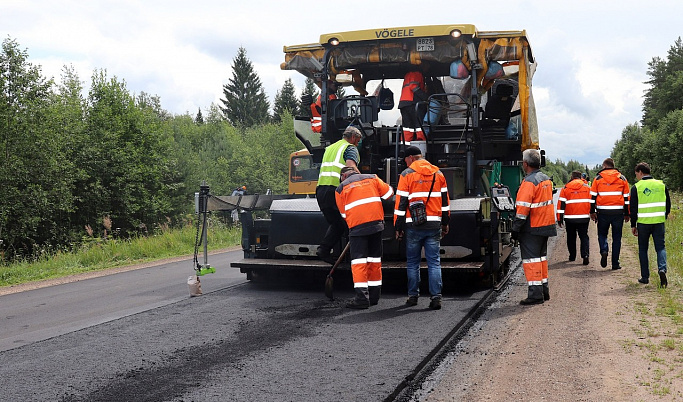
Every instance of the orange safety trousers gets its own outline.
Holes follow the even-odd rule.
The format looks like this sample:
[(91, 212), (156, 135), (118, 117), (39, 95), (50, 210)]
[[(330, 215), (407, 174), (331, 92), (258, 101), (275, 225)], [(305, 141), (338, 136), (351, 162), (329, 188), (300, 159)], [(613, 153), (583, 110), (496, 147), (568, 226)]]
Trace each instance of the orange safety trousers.
[(547, 240), (549, 238), (545, 236), (539, 236), (523, 232), (520, 235), (520, 250), (525, 277), (529, 286), (541, 285), (548, 282)]
[(354, 288), (365, 288), (375, 286), (381, 286), (382, 282), (381, 262), (382, 250), (382, 231), (373, 234), (361, 236), (349, 236), (350, 247), (351, 266)]

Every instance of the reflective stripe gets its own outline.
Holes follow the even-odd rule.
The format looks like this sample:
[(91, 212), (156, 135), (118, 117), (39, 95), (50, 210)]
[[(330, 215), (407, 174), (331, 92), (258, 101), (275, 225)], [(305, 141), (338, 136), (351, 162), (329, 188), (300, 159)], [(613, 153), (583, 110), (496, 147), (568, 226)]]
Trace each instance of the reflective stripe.
[(353, 208), (357, 206), (375, 202), (381, 203), (381, 198), (379, 197), (367, 197), (369, 198), (360, 199), (350, 203), (345, 206), (347, 212), (348, 211)]
[(598, 209), (607, 209), (612, 210), (623, 209), (624, 207), (623, 205), (611, 206), (602, 206), (598, 205), (597, 208)]
[(382, 260), (381, 257), (367, 257), (367, 262), (370, 263), (381, 263)]
[(449, 211), (450, 209), (450, 207), (448, 206), (442, 206), (442, 212)]
[(354, 283), (354, 288), (367, 288), (369, 284), (368, 282), (357, 282), (359, 283)]
[(380, 286), (382, 285), (382, 281), (380, 280), (376, 281), (369, 281), (367, 282), (369, 287), (376, 286)]
[[(439, 216), (435, 216), (427, 215), (427, 221), (441, 221), (441, 217)], [(406, 222), (410, 223), (413, 221), (411, 217), (407, 217), (406, 220)]]
[(340, 174), (336, 172), (322, 172), (321, 171), (320, 176), (324, 176), (340, 178)]
[(425, 192), (416, 192), (414, 193), (413, 193), (408, 196), (409, 200), (415, 198), (425, 198), (430, 197), (430, 199), (433, 198), (442, 196), (440, 192), (431, 192), (433, 193)]
[(664, 216), (666, 215), (665, 212), (658, 212), (646, 213), (642, 213), (638, 212), (638, 216), (639, 218), (658, 217)]
[(516, 214), (516, 218), (525, 220), (527, 219), (527, 215), (520, 214)]
[(409, 192), (407, 191), (397, 190), (396, 193), (396, 195), (403, 197), (407, 197), (409, 196)]
[(400, 216), (404, 216), (406, 215), (406, 211), (403, 211), (395, 209), (394, 212), (395, 215)]
[(628, 193), (624, 194), (621, 192), (617, 191), (607, 192), (601, 191), (597, 193), (597, 195), (604, 196), (618, 196), (622, 195), (626, 196), (630, 195)]
[(365, 264), (368, 262), (368, 258), (367, 257), (363, 257), (363, 258), (354, 259), (351, 261), (351, 265)]
[(584, 203), (589, 203), (592, 201), (589, 199), (575, 199), (571, 200), (567, 200), (566, 203), (567, 204)]
[(388, 190), (381, 198), (384, 199), (389, 199), (393, 194), (393, 190), (390, 186)]
[(529, 281), (528, 284), (530, 286), (538, 285), (542, 285), (542, 281)]
[(530, 207), (531, 205), (531, 203), (522, 201), (517, 201), (516, 204), (518, 206)]
[(568, 200), (564, 197), (558, 197), (558, 200), (561, 201), (566, 201)]
[(567, 219), (577, 219), (586, 218), (590, 218), (590, 214), (584, 214), (586, 215), (581, 214), (583, 215), (565, 215), (564, 218)]
[(530, 208), (537, 208), (547, 206), (552, 204), (552, 201), (542, 201), (544, 202), (536, 203), (532, 203), (530, 206)]
[(560, 214), (564, 213), (564, 210), (561, 210), (559, 209), (558, 208), (557, 213)]
[(534, 257), (536, 258), (523, 259), (522, 262), (523, 264), (528, 263), (539, 263), (547, 260), (547, 257)]
[(648, 203), (638, 204), (639, 208), (645, 208), (662, 207), (666, 208), (666, 202), (656, 202), (652, 203)]

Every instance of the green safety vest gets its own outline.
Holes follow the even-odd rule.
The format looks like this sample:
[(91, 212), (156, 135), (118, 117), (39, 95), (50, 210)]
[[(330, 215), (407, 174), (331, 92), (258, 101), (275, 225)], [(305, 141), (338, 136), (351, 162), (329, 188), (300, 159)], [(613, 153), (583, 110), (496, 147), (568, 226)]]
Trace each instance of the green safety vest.
[(345, 166), (344, 153), (347, 147), (351, 144), (344, 139), (342, 139), (327, 147), (323, 157), (318, 180), (318, 186), (326, 185), (339, 186), (340, 182), (340, 171)]
[(664, 183), (661, 180), (650, 179), (638, 181), (635, 185), (638, 196), (638, 223), (649, 224), (664, 223), (666, 216), (666, 192)]

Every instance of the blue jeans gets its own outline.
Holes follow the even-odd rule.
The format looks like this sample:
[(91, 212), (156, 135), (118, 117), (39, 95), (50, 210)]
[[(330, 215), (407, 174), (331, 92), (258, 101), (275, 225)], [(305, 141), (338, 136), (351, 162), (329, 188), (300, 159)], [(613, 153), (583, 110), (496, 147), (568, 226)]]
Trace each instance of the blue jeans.
[(421, 251), (423, 246), (428, 269), (429, 291), (432, 298), (441, 298), (442, 284), (442, 280), (440, 262), (440, 247), (441, 229), (423, 230), (412, 228), (405, 229), (406, 250), (407, 264), (408, 296), (419, 296)]
[(637, 223), (639, 252), (639, 258), (641, 270), (641, 277), (644, 279), (648, 279), (650, 275), (649, 268), (648, 250), (649, 244), (649, 237), (652, 236), (657, 257), (658, 272), (667, 272), (667, 268), (665, 244), (665, 223), (649, 224), (645, 224)]
[(612, 268), (619, 267), (619, 260), (623, 225), (624, 221), (624, 214), (610, 214), (598, 213), (597, 218), (598, 241), (601, 254), (609, 252), (607, 237), (610, 225), (612, 229), (612, 257), (611, 255)]

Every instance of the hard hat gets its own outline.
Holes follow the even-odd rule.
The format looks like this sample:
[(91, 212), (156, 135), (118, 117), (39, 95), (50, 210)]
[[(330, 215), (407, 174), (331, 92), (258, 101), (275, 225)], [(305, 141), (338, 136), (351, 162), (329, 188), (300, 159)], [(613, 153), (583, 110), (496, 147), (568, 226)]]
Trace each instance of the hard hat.
[(244, 190), (246, 190), (246, 186), (243, 185), (242, 188)]

